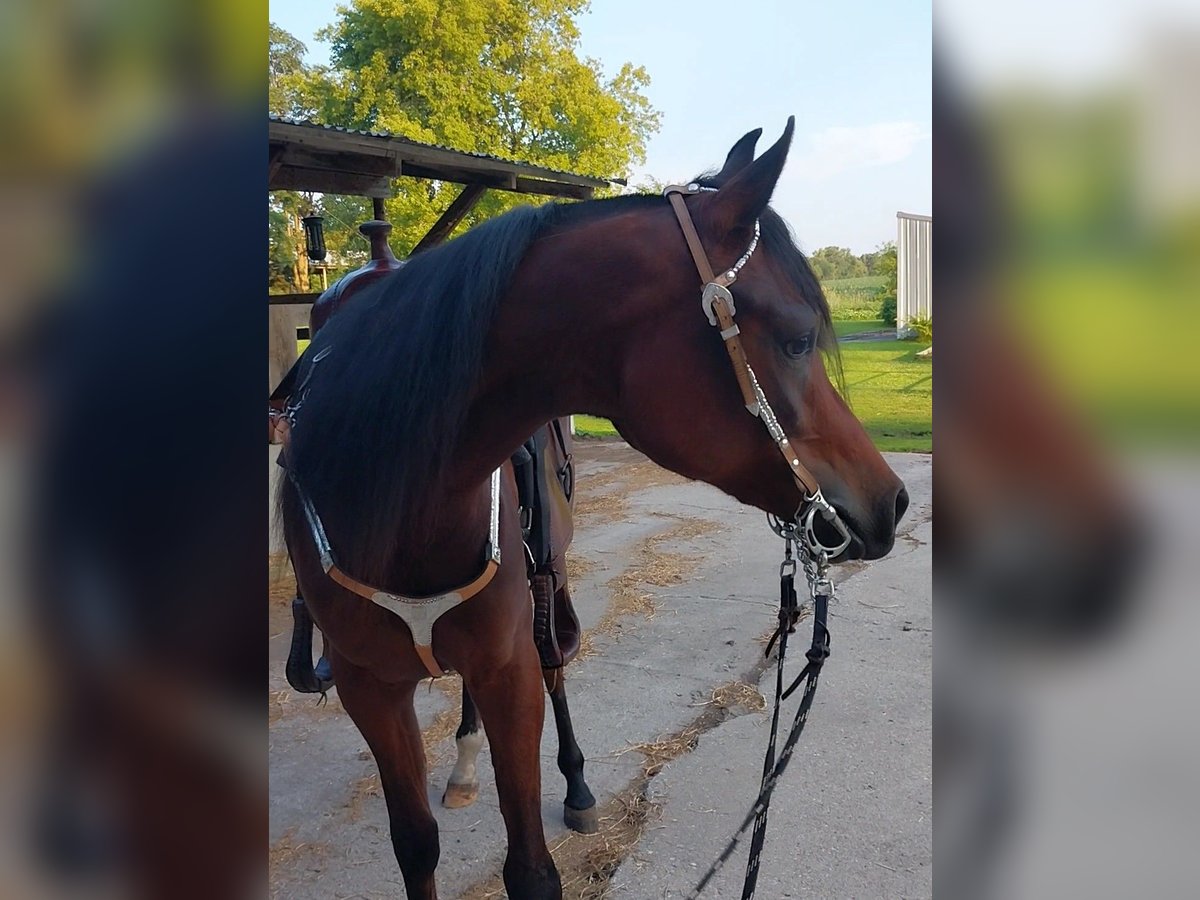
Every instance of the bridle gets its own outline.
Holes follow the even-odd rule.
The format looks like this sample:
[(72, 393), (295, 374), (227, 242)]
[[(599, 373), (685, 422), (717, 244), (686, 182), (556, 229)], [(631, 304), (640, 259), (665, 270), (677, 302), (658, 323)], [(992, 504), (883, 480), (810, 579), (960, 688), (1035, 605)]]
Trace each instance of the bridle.
[[(664, 192), (671, 202), (703, 282), (702, 307), (710, 323), (720, 327), (748, 412), (760, 418), (789, 466), (803, 498), (791, 523), (771, 518), (771, 524), (776, 533), (799, 546), (804, 560), (819, 561), (823, 572), (828, 560), (845, 550), (851, 539), (849, 531), (825, 498), (816, 479), (797, 457), (787, 436), (769, 404), (746, 357), (733, 316), (736, 312), (733, 296), (729, 289), (757, 248), (759, 240), (759, 224), (756, 219), (754, 237), (746, 251), (730, 268), (715, 276), (682, 196), (713, 189), (694, 184), (669, 186)], [(433, 625), (445, 612), (483, 590), (490, 583), (501, 563), (498, 535), (499, 499), (499, 469), (492, 474), (489, 536), (484, 548), (483, 568), (473, 580), (453, 590), (431, 596), (411, 597), (379, 589), (353, 578), (336, 564), (324, 527), (312, 501), (301, 488), (292, 470), (287, 471), (298, 495), (325, 573), (341, 586), (393, 612), (406, 622), (412, 632), (415, 650), (432, 677), (444, 674), (431, 648)], [(317, 365), (332, 350), (328, 346), (315, 355), (281, 417), (293, 428)], [(814, 527), (817, 513), (830, 523), (842, 538), (841, 543), (830, 547), (819, 540)]]
[[(802, 497), (792, 523), (771, 523), (778, 533), (782, 526), (796, 529), (800, 545), (817, 559), (822, 553), (830, 560), (843, 552), (851, 543), (851, 535), (834, 508), (823, 495), (818, 480), (798, 457), (791, 442), (772, 409), (749, 362), (740, 338), (740, 330), (734, 320), (736, 306), (730, 288), (758, 247), (760, 232), (759, 220), (755, 219), (754, 236), (745, 253), (729, 268), (715, 275), (684, 200), (685, 196), (716, 189), (693, 183), (686, 185), (670, 185), (663, 190), (672, 206), (703, 284), (701, 303), (703, 312), (711, 325), (719, 329), (748, 412), (761, 419), (772, 440), (786, 462)], [(817, 536), (814, 526), (818, 514), (838, 532), (842, 542), (826, 546)]]
[[(778, 640), (775, 702), (760, 791), (756, 800), (728, 844), (686, 898), (695, 900), (732, 856), (746, 831), (753, 829), (741, 900), (752, 900), (756, 888), (771, 796), (792, 756), (811, 709), (821, 668), (831, 649), (827, 623), (829, 601), (833, 595), (833, 584), (828, 575), (829, 561), (848, 548), (852, 535), (831, 504), (824, 498), (817, 479), (799, 459), (764, 394), (745, 353), (734, 318), (736, 307), (730, 288), (759, 245), (760, 223), (755, 221), (754, 236), (745, 252), (728, 270), (714, 274), (683, 197), (717, 189), (692, 183), (685, 186), (670, 185), (663, 192), (670, 202), (702, 280), (702, 309), (710, 324), (719, 328), (747, 410), (761, 420), (789, 467), (802, 499), (791, 522), (768, 515), (769, 526), (785, 541), (785, 556), (780, 568), (781, 591), (778, 628), (767, 647), (767, 655)], [(813, 636), (805, 667), (785, 691), (783, 671), (789, 632), (793, 632), (800, 615), (794, 580), (798, 567), (792, 548), (796, 546), (808, 585), (813, 608)], [(791, 728), (776, 759), (776, 746), (781, 703), (803, 683), (803, 694)], [(818, 514), (836, 530), (842, 541), (833, 546), (822, 543), (814, 528)]]

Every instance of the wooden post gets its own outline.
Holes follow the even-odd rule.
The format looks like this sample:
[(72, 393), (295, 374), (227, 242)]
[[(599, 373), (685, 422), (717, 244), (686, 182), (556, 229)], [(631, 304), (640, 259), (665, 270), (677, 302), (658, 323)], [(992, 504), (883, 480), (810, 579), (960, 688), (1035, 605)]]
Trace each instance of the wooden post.
[(468, 212), (472, 209), (487, 190), (487, 186), (480, 184), (467, 184), (429, 231), (411, 251), (410, 256), (443, 242)]
[(381, 221), (386, 221), (384, 202), (384, 198), (375, 197), (372, 198), (373, 210), (373, 219)]

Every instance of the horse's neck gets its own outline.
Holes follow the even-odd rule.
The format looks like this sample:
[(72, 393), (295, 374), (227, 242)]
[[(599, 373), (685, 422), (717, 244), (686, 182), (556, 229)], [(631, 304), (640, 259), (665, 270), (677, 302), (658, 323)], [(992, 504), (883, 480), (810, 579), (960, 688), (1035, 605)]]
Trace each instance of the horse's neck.
[(579, 411), (615, 416), (619, 409), (617, 370), (622, 338), (622, 309), (613, 299), (615, 293), (627, 299), (637, 288), (645, 289), (648, 274), (631, 271), (613, 274), (611, 260), (595, 253), (596, 236), (581, 228), (579, 233), (567, 232), (535, 244), (499, 307), (488, 339), (482, 376), (464, 428), (462, 468), (475, 481), (483, 478), (525, 439), (548, 420)]

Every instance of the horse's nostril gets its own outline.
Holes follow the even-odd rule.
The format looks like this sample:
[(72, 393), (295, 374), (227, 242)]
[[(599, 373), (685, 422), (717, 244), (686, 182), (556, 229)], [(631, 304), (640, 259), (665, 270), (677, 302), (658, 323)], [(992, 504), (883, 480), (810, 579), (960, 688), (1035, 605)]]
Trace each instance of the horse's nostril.
[(909, 504), (909, 496), (905, 488), (902, 486), (896, 496), (895, 519), (895, 523), (899, 523), (907, 509)]

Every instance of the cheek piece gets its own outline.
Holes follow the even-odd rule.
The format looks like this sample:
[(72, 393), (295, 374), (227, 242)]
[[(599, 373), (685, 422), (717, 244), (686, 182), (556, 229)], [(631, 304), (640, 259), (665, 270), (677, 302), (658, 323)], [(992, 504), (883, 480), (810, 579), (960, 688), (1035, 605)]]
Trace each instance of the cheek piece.
[[(789, 523), (770, 516), (771, 527), (785, 539), (789, 536), (807, 553), (815, 559), (832, 559), (844, 552), (851, 542), (850, 532), (834, 508), (824, 497), (816, 478), (799, 459), (770, 405), (747, 358), (734, 317), (737, 311), (731, 288), (739, 273), (758, 247), (760, 230), (759, 221), (755, 221), (754, 236), (745, 252), (730, 268), (718, 274), (714, 273), (684, 200), (685, 196), (716, 189), (692, 183), (687, 185), (670, 185), (663, 192), (671, 204), (698, 270), (702, 284), (701, 309), (711, 325), (719, 328), (747, 411), (761, 420), (790, 470), (802, 498), (792, 519)], [(817, 534), (816, 523), (818, 516), (831, 526), (838, 539), (829, 545)]]

